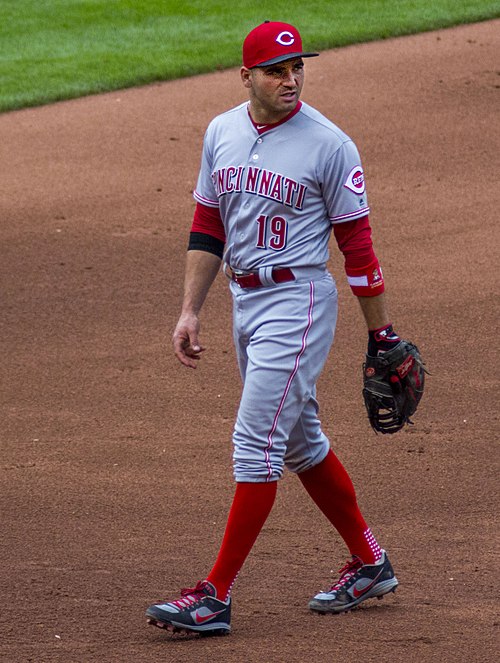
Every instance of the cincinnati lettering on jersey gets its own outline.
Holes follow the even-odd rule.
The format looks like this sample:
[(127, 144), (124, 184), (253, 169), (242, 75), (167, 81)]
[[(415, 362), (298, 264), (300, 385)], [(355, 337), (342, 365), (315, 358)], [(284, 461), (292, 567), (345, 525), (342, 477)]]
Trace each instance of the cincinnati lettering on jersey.
[(246, 192), (279, 202), (287, 206), (302, 210), (307, 189), (304, 184), (278, 173), (268, 170), (251, 166), (247, 168), (242, 166), (238, 167), (229, 166), (215, 171), (211, 175), (218, 197), (228, 194)]

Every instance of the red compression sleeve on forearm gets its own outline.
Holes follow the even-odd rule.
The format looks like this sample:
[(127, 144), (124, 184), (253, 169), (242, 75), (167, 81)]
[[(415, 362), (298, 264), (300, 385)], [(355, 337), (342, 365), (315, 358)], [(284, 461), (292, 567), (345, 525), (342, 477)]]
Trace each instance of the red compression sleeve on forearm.
[(374, 251), (371, 236), (371, 229), (368, 215), (356, 220), (334, 224), (333, 229), (337, 243), (345, 258), (345, 270), (353, 293), (358, 296), (375, 296), (384, 292), (384, 283), (381, 269)]
[(373, 248), (371, 234), (371, 229), (368, 215), (356, 220), (333, 224), (333, 230), (337, 243), (345, 258), (345, 268), (361, 268), (372, 263), (376, 258)]
[(225, 232), (219, 209), (210, 207), (197, 203), (194, 214), (191, 232), (201, 233), (210, 235), (225, 243), (226, 239)]

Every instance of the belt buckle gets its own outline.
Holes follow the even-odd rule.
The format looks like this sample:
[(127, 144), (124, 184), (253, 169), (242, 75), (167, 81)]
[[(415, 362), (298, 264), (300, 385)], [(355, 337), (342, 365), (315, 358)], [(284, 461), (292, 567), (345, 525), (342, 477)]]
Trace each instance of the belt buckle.
[(243, 287), (240, 282), (240, 279), (248, 276), (252, 274), (253, 273), (243, 270), (242, 270), (230, 268), (231, 270), (232, 276), (232, 280), (241, 288)]

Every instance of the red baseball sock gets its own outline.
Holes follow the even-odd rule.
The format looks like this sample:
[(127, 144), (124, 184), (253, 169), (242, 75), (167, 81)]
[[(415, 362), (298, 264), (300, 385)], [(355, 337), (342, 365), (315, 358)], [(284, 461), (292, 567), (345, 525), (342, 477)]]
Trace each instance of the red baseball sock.
[(359, 509), (353, 484), (347, 472), (331, 449), (325, 459), (314, 467), (299, 474), (299, 478), (313, 500), (339, 533), (345, 542), (351, 554), (359, 556), (365, 564), (372, 564), (379, 560), (382, 553), (380, 547), (367, 525)]
[(277, 481), (261, 483), (253, 483), (241, 482), (237, 484), (233, 501), (229, 514), (225, 532), (219, 553), (214, 566), (207, 578), (216, 588), (218, 598), (225, 600), (230, 592), (232, 586), (246, 558), (250, 552), (274, 504), (277, 488)]

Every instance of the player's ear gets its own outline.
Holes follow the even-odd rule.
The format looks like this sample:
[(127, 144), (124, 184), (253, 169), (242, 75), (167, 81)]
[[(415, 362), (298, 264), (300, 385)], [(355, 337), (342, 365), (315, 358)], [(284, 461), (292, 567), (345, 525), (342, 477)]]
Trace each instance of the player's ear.
[(250, 88), (252, 87), (252, 83), (251, 78), (252, 74), (251, 70), (243, 66), (242, 66), (240, 70), (240, 73), (243, 84), (246, 88)]

